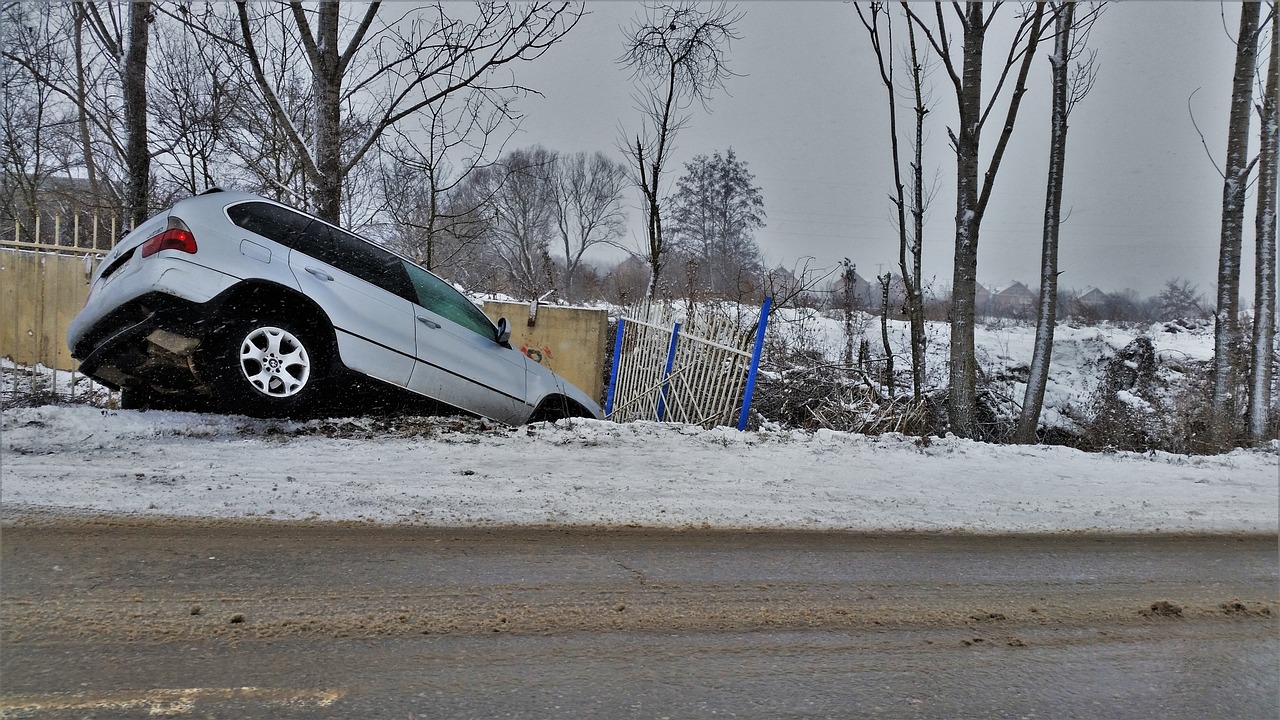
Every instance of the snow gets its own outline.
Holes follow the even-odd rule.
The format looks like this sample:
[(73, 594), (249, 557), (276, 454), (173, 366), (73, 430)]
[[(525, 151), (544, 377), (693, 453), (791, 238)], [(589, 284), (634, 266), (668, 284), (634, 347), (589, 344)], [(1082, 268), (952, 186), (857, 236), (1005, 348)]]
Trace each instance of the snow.
[[(297, 422), (175, 412), (105, 410), (85, 405), (51, 405), (0, 410), (0, 524), (43, 522), (50, 517), (351, 522), (443, 526), (544, 525), (1011, 533), (1102, 532), (1277, 533), (1280, 529), (1280, 443), (1216, 456), (1118, 452), (1092, 454), (1057, 446), (1001, 446), (950, 437), (921, 438), (785, 429), (765, 418), (751, 433), (668, 424), (584, 421), (512, 429), (459, 418), (360, 418)], [(1070, 429), (1073, 415), (1090, 404), (1108, 362), (1140, 335), (1152, 341), (1157, 361), (1173, 383), (1213, 357), (1213, 324), (1079, 327), (1063, 321), (1057, 326), (1041, 424)], [(975, 328), (979, 363), (1002, 397), (1022, 398), (1036, 330), (1027, 323), (992, 320)], [(843, 323), (808, 310), (782, 309), (770, 320), (770, 349), (816, 350), (829, 359), (841, 357), (846, 340)], [(15, 399), (28, 391), (106, 398), (107, 392), (81, 376), (20, 368), (0, 360), (0, 395)], [(946, 385), (947, 324), (928, 323), (928, 386)], [(909, 326), (892, 320), (888, 328), (902, 383), (909, 375)], [(880, 353), (878, 318), (859, 314), (853, 331)], [(1116, 398), (1138, 411), (1149, 411), (1152, 399), (1122, 388)]]
[(1101, 532), (1276, 533), (1280, 486), (1280, 444), (1216, 456), (1184, 456), (1158, 452), (1091, 454), (1063, 447), (990, 445), (953, 437), (931, 438), (771, 429), (750, 432), (656, 423), (567, 422), (512, 428), (487, 426), (474, 419), (357, 418), (303, 423), (188, 413), (103, 410), (85, 406), (10, 408), (0, 413), (0, 519), (8, 525), (42, 521), (52, 516), (103, 516), (148, 519), (196, 518), (265, 521), (330, 521), (443, 526), (548, 525), (1010, 533)]

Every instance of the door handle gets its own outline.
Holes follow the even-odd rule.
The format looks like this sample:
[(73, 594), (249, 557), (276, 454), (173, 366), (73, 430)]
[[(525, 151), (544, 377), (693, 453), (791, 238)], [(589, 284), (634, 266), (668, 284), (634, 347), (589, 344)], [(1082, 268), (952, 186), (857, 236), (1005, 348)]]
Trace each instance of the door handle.
[(433, 321), (426, 317), (421, 316), (417, 316), (418, 321), (424, 324), (432, 329), (440, 329), (441, 325)]
[(334, 280), (333, 276), (323, 270), (312, 267), (305, 267), (306, 271), (321, 280), (326, 281), (332, 281)]

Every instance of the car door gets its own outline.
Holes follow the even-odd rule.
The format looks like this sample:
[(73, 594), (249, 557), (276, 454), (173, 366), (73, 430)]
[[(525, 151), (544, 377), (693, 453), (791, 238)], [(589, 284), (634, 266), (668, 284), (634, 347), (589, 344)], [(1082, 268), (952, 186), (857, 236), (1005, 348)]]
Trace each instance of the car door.
[(408, 299), (408, 279), (398, 257), (340, 229), (313, 219), (290, 253), (290, 265), (303, 292), (321, 306), (333, 322), (342, 361), (348, 368), (403, 387), (407, 386), (415, 363), (416, 345), (414, 307)]
[(438, 277), (408, 262), (402, 262), (418, 301), (414, 305), (418, 359), (410, 379), (410, 389), (459, 407), (505, 422), (520, 422), (530, 414), (527, 402), (527, 358), (521, 353), (496, 341), (496, 330), (484, 313), (459, 292)]

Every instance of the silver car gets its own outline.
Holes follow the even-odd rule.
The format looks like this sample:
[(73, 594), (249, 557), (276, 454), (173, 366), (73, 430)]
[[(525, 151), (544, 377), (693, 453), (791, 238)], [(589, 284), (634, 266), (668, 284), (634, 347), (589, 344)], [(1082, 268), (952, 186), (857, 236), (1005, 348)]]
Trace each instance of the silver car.
[(83, 373), (122, 391), (125, 407), (188, 407), (195, 403), (260, 416), (286, 416), (307, 413), (331, 399), (389, 387), (509, 424), (571, 416), (602, 417), (597, 403), (582, 391), (511, 347), (506, 319), (494, 325), (479, 308), (445, 281), (391, 251), (297, 210), (249, 193), (214, 190), (182, 201), (137, 227), (110, 251), (95, 271), (87, 303), (69, 327), (68, 341)]

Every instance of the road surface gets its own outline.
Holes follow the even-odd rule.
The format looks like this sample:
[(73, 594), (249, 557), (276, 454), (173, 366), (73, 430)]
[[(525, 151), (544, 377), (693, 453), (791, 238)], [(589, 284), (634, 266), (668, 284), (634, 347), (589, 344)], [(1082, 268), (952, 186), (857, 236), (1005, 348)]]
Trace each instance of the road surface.
[(821, 718), (1275, 718), (1280, 712), (1279, 576), (1276, 537), (994, 537), (608, 529), (440, 529), (340, 526), (81, 522), (4, 528), (2, 537), (0, 716), (18, 718), (250, 717), (255, 718)]

